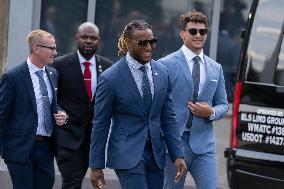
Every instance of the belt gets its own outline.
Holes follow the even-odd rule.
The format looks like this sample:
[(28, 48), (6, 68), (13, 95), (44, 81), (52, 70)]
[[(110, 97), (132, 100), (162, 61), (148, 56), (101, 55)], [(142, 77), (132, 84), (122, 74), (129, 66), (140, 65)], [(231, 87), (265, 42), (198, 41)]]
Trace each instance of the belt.
[(52, 139), (50, 137), (46, 136), (36, 135), (35, 138), (36, 141), (43, 142), (49, 141)]

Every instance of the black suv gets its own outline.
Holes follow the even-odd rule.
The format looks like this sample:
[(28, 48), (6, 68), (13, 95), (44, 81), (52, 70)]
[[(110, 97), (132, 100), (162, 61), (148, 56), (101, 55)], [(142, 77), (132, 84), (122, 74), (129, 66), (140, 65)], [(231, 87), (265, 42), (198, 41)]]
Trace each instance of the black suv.
[(244, 38), (242, 48), (240, 61), (234, 95), (231, 136), (230, 147), (225, 150), (225, 156), (227, 159), (227, 169), (229, 186), (233, 189), (284, 189), (284, 43), (283, 39), (284, 27), (284, 0), (254, 0), (249, 14), (247, 26), (243, 36)]

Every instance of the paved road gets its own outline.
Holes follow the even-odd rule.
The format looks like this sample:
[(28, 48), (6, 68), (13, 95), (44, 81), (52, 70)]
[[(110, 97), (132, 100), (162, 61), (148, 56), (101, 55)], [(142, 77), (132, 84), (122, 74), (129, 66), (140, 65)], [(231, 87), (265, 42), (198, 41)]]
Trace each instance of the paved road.
[[(217, 164), (218, 170), (217, 189), (229, 189), (226, 176), (226, 162), (224, 156), (224, 150), (226, 146), (227, 148), (229, 144), (230, 132), (230, 125), (231, 117), (229, 112), (228, 115), (223, 119), (214, 123), (214, 128), (216, 140), (217, 152)], [(0, 161), (0, 189), (10, 189), (12, 188), (10, 179), (5, 165), (2, 159)], [(120, 189), (117, 178), (113, 171), (109, 169), (105, 169), (105, 176), (107, 184), (106, 189)], [(183, 189), (195, 189), (193, 181), (189, 173), (186, 180), (186, 185)], [(60, 175), (56, 168), (56, 181), (53, 189), (60, 189), (61, 182)], [(86, 178), (83, 184), (83, 189), (92, 189), (89, 180), (89, 173), (87, 173)]]

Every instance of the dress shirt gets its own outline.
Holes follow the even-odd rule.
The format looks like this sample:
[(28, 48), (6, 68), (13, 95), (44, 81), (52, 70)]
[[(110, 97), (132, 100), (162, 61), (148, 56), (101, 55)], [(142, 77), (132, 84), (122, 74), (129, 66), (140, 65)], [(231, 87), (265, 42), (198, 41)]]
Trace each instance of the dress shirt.
[(44, 70), (43, 75), (43, 77), (47, 87), (49, 100), (50, 104), (51, 104), (53, 98), (53, 94), (51, 86), (49, 79), (45, 70), (45, 65), (43, 68), (39, 68), (35, 65), (31, 63), (30, 59), (28, 57), (27, 62), (27, 63), (33, 86), (36, 102), (38, 118), (38, 125), (36, 133), (36, 135), (46, 136), (50, 136), (50, 134), (47, 134), (43, 125), (43, 120), (44, 122), (43, 115), (43, 102), (41, 93), (40, 88), (38, 75), (35, 73), (40, 70)]
[(91, 85), (92, 95), (93, 97), (96, 91), (97, 81), (96, 61), (95, 54), (90, 60), (86, 60), (79, 52), (78, 50), (77, 52), (78, 56), (82, 72), (83, 75), (84, 73), (85, 67), (83, 63), (86, 62), (90, 62), (91, 64), (90, 63), (91, 77)]
[(154, 88), (152, 72), (151, 66), (150, 62), (147, 63), (143, 65), (138, 62), (131, 57), (129, 53), (127, 53), (126, 56), (127, 63), (133, 76), (136, 83), (141, 96), (143, 99), (142, 81), (143, 73), (140, 69), (140, 67), (145, 66), (146, 66), (147, 74), (150, 84), (151, 88), (152, 99), (153, 98), (154, 92)]

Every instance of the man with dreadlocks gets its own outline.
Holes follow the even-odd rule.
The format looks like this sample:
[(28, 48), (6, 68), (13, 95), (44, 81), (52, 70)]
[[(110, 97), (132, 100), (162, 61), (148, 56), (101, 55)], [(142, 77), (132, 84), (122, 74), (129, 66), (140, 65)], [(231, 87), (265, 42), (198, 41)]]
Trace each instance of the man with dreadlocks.
[(90, 153), (91, 181), (94, 187), (103, 188), (105, 184), (103, 170), (105, 167), (105, 149), (110, 125), (112, 119), (112, 127), (108, 142), (107, 165), (110, 168), (115, 170), (123, 189), (162, 189), (164, 177), (163, 169), (165, 164), (165, 143), (166, 143), (169, 153), (177, 169), (175, 180), (178, 181), (183, 177), (186, 170), (184, 159), (184, 154), (181, 139), (178, 134), (176, 116), (173, 110), (173, 105), (171, 97), (171, 89), (168, 78), (168, 73), (165, 67), (152, 59), (152, 53), (157, 42), (153, 35), (151, 26), (143, 20), (135, 20), (126, 25), (118, 43), (119, 50), (118, 54), (123, 57), (110, 68), (100, 75), (98, 83), (95, 105), (96, 109), (93, 124)]

